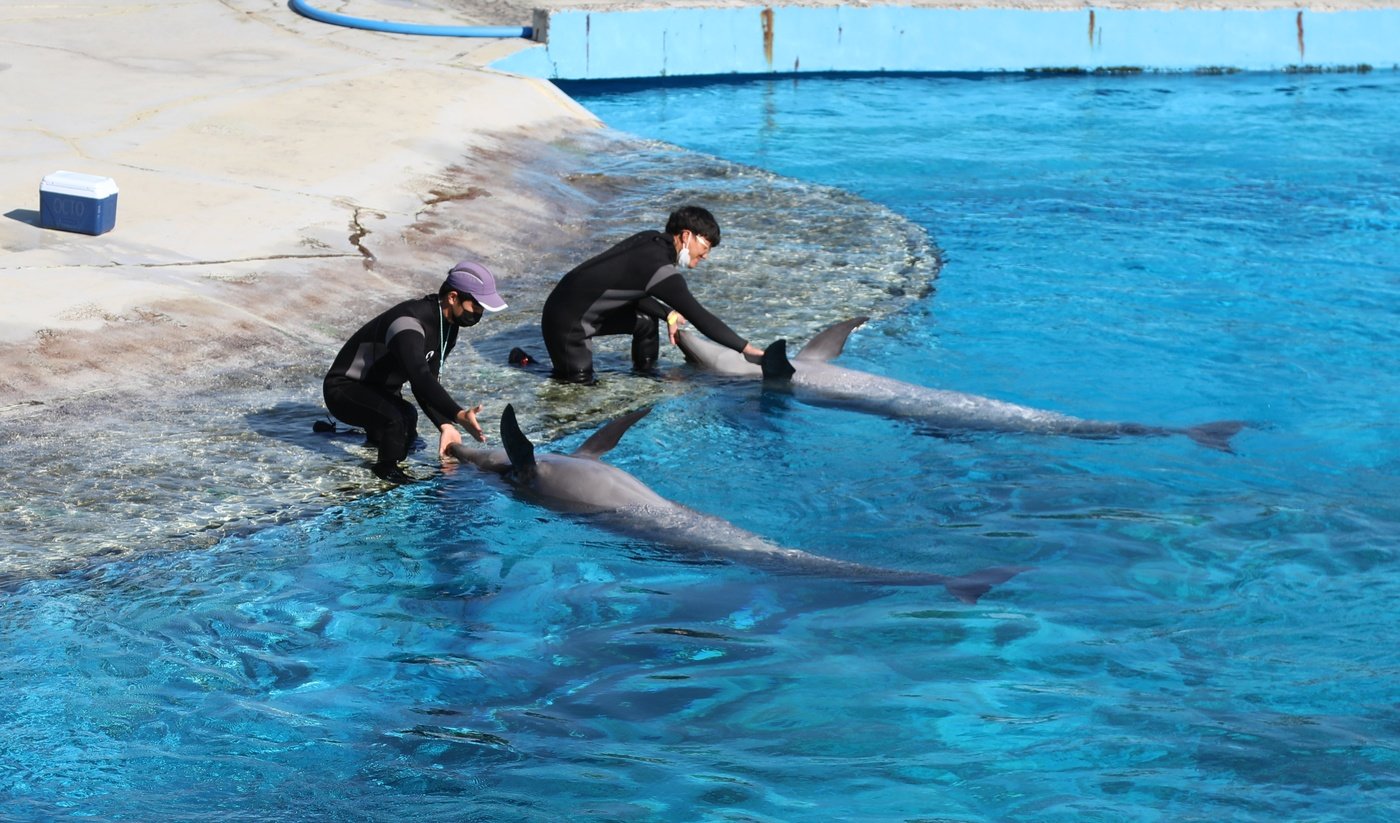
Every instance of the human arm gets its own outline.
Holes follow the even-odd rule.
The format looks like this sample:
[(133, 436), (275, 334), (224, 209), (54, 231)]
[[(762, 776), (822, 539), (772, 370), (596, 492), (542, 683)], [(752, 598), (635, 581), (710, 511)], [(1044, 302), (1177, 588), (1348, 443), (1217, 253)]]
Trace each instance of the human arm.
[(426, 415), (437, 428), (441, 429), (443, 425), (450, 425), (463, 416), (463, 409), (442, 386), (434, 369), (430, 365), (439, 355), (430, 360), (426, 339), (419, 324), (409, 318), (397, 321), (388, 345), (392, 355), (397, 361), (398, 371), (406, 378), (414, 397)]
[(683, 276), (678, 273), (664, 279), (652, 289), (652, 294), (672, 307), (673, 311), (667, 315), (668, 332), (673, 342), (675, 329), (680, 323), (689, 322), (699, 331), (713, 341), (728, 348), (748, 354), (755, 352), (761, 356), (761, 351), (752, 346), (718, 318), (703, 307), (689, 290)]
[[(677, 333), (680, 326), (686, 323), (686, 319), (677, 311), (671, 309), (666, 318), (668, 338), (672, 345), (677, 345)], [(753, 362), (758, 362), (764, 351), (747, 342), (740, 351)]]
[(638, 302), (636, 307), (638, 312), (659, 320), (665, 320), (672, 311), (671, 307), (654, 297), (648, 295), (641, 298)]
[(637, 311), (641, 314), (663, 321), (667, 324), (668, 337), (671, 344), (675, 345), (678, 326), (686, 322), (685, 318), (678, 312), (654, 297), (647, 295), (637, 302)]

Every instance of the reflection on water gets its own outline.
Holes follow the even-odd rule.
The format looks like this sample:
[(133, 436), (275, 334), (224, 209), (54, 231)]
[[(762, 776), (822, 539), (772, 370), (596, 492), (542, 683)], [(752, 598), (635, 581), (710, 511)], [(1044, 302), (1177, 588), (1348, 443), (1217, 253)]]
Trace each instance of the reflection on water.
[[(557, 149), (549, 167), (562, 197), (591, 199), (595, 206), (583, 224), (566, 226), (510, 262), (509, 310), (463, 336), (463, 344), (445, 366), (443, 383), (460, 398), (482, 400), (488, 434), (494, 433), (501, 408), (514, 402), (528, 431), (542, 441), (688, 390), (678, 351), (664, 346), (662, 368), (656, 377), (631, 376), (626, 340), (599, 340), (600, 388), (559, 386), (542, 378), (548, 362), (537, 330), (538, 312), (551, 286), (566, 269), (636, 231), (662, 227), (669, 210), (691, 201), (710, 207), (722, 224), (723, 244), (708, 262), (688, 275), (693, 291), (730, 325), (761, 344), (782, 336), (802, 338), (852, 310), (880, 316), (930, 292), (939, 257), (922, 230), (883, 208), (830, 188), (788, 180), (748, 167), (618, 135), (588, 135)], [(381, 490), (364, 468), (373, 457), (355, 434), (314, 435), (311, 424), (323, 415), (320, 381), (335, 350), (302, 347), (283, 361), (226, 375), (213, 363), (156, 396), (86, 395), (55, 409), (0, 418), (0, 447), (7, 465), (0, 482), (1, 581), (51, 573), (94, 558), (208, 546), (229, 533), (259, 528)], [(432, 214), (436, 233), (466, 232), (474, 226), (464, 205), (445, 201)], [(507, 367), (505, 356), (516, 345), (545, 360), (538, 372)], [(435, 437), (410, 460), (421, 477), (436, 472)], [(437, 269), (437, 260), (424, 255), (423, 269)]]

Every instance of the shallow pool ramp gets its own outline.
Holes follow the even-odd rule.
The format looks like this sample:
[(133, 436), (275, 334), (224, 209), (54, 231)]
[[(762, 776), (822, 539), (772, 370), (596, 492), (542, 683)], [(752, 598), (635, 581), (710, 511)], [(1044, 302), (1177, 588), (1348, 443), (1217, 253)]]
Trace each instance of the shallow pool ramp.
[(1193, 8), (1173, 8), (1167, 3), (1145, 3), (1151, 8), (1087, 7), (1049, 2), (1022, 9), (994, 0), (977, 7), (953, 8), (947, 0), (915, 3), (853, 6), (819, 2), (777, 6), (656, 3), (643, 8), (555, 8), (534, 11), (532, 31), (537, 44), (495, 62), (492, 68), (554, 80), (608, 80), (637, 78), (854, 72), (980, 73), (985, 72), (1083, 73), (1392, 70), (1400, 63), (1400, 3), (1364, 3), (1359, 0), (1332, 0), (1291, 9), (1271, 0), (1193, 3)]

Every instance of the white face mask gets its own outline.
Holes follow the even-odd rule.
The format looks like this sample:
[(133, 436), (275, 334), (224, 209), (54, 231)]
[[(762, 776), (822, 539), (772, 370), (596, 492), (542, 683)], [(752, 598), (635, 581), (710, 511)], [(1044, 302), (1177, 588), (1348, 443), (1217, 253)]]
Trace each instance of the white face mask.
[(683, 242), (678, 257), (678, 266), (681, 268), (689, 268), (690, 262), (689, 244)]

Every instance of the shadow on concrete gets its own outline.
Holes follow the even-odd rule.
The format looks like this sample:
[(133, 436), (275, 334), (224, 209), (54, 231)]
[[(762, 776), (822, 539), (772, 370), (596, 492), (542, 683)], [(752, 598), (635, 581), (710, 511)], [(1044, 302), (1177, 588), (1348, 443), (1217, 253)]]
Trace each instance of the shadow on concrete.
[(40, 227), (40, 212), (36, 210), (26, 209), (16, 209), (4, 214), (7, 218), (36, 227)]
[(333, 420), (323, 406), (309, 403), (284, 402), (265, 409), (251, 411), (245, 415), (249, 428), (261, 436), (292, 445), (339, 460), (358, 459), (362, 456), (348, 448), (363, 446), (365, 442), (364, 431)]

